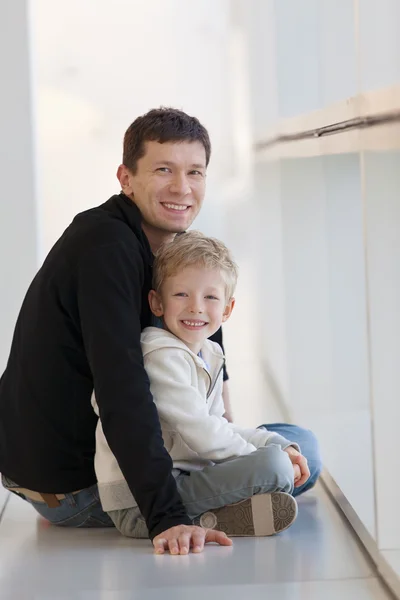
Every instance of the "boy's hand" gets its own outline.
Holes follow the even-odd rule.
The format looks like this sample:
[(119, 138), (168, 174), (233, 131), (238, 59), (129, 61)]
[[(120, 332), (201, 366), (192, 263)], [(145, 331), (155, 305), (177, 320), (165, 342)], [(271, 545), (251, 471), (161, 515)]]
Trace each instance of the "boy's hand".
[[(305, 483), (310, 477), (310, 473), (307, 462), (307, 459), (294, 448), (293, 447), (289, 447), (285, 449), (294, 467), (295, 483), (295, 488), (299, 487)], [(298, 476), (298, 472), (296, 466), (300, 471), (300, 479)]]
[(297, 482), (300, 481), (301, 477), (302, 477), (300, 468), (298, 464), (293, 464), (294, 476), (294, 486), (296, 487)]
[(164, 554), (167, 549), (173, 555), (187, 555), (191, 548), (194, 553), (198, 553), (202, 552), (204, 548), (204, 544), (214, 542), (222, 546), (232, 546), (232, 540), (224, 533), (220, 531), (211, 530), (196, 526), (181, 525), (173, 527), (153, 538), (153, 544), (156, 554)]

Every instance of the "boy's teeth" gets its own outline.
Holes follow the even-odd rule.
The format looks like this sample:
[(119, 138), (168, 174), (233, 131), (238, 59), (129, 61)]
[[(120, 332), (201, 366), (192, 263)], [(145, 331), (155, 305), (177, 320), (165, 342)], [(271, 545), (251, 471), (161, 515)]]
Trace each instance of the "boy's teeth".
[(189, 326), (201, 326), (205, 325), (205, 322), (198, 322), (186, 321), (186, 319), (183, 323)]
[(170, 204), (164, 203), (164, 204), (167, 208), (177, 210), (182, 210), (180, 211), (186, 210), (187, 206), (185, 205), (180, 205)]

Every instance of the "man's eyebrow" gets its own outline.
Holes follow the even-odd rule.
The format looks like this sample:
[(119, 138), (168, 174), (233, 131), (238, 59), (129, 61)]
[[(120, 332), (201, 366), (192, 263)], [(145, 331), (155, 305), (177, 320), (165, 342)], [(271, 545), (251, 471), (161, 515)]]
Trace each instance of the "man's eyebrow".
[[(173, 165), (177, 164), (172, 161), (165, 160), (161, 160), (154, 163), (154, 165), (158, 165), (175, 166)], [(192, 168), (200, 169), (204, 169), (206, 168), (205, 164), (197, 163), (195, 163), (189, 166)]]

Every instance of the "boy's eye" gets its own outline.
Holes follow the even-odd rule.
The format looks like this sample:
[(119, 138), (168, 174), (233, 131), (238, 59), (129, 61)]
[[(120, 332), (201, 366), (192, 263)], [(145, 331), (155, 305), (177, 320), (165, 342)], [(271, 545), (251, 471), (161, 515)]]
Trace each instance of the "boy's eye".
[(207, 297), (206, 295), (206, 299), (217, 300), (219, 299), (217, 297), (212, 295), (208, 295)]
[(182, 297), (186, 297), (187, 295), (186, 293), (182, 292), (174, 294), (174, 296)]

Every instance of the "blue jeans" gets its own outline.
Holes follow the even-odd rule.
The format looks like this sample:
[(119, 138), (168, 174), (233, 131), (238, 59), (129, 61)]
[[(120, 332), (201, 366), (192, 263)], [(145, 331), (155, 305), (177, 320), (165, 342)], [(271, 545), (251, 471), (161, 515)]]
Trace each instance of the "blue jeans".
[(18, 487), (17, 484), (3, 475), (2, 480), (3, 486), (26, 501), (43, 517), (55, 525), (72, 528), (83, 527), (87, 528), (108, 527), (113, 527), (114, 525), (108, 514), (103, 511), (97, 488), (97, 484), (83, 490), (76, 494), (69, 493), (65, 494), (65, 499), (59, 499), (60, 505), (54, 508), (50, 508), (45, 502), (34, 501), (21, 493), (17, 492), (13, 492), (13, 488)]
[[(48, 507), (46, 503), (33, 501), (21, 494), (17, 494), (32, 505), (37, 512), (52, 523), (59, 526), (70, 527), (113, 527), (114, 524), (108, 514), (103, 512), (96, 485), (93, 486), (73, 495), (67, 493), (65, 499), (60, 500), (60, 506), (53, 508)], [(307, 459), (311, 475), (308, 481), (302, 486), (294, 489), (293, 495), (297, 496), (312, 488), (315, 484), (321, 471), (321, 461), (317, 439), (311, 431), (289, 424), (277, 423), (275, 424), (265, 424), (268, 430), (279, 433), (290, 441), (298, 444), (303, 454)], [(17, 484), (3, 476), (2, 481), (4, 486), (12, 492), (12, 487), (17, 487)]]
[(296, 497), (314, 487), (318, 479), (322, 469), (322, 463), (318, 441), (315, 435), (312, 431), (291, 424), (279, 423), (263, 425), (269, 430), (278, 433), (290, 441), (299, 445), (301, 452), (307, 459), (310, 472), (310, 478), (302, 486), (294, 489), (293, 494)]

